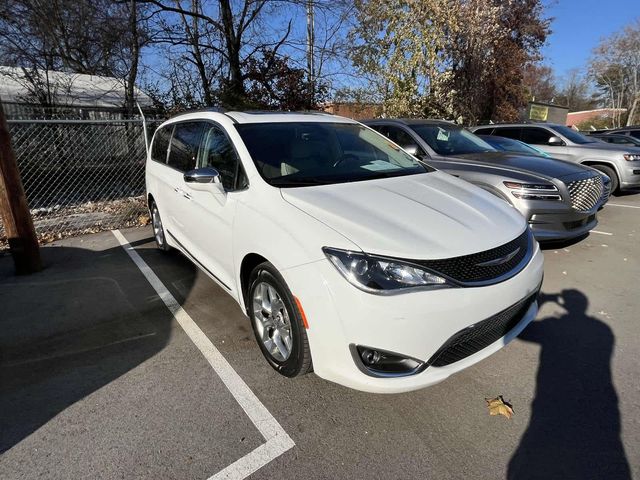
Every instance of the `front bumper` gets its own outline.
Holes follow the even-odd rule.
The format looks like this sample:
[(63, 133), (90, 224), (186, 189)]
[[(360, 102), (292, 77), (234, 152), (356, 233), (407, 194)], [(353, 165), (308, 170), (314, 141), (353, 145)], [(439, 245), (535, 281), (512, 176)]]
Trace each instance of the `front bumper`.
[(633, 190), (640, 189), (640, 161), (632, 161), (626, 163), (623, 167), (621, 172), (620, 185), (620, 190)]
[(576, 238), (584, 235), (597, 226), (598, 223), (596, 213), (592, 212), (584, 213), (573, 211), (569, 213), (532, 213), (528, 221), (535, 237), (539, 242), (560, 241)]
[(363, 292), (347, 282), (327, 259), (286, 270), (282, 273), (293, 292), (301, 301), (309, 323), (308, 335), (315, 371), (320, 377), (359, 390), (378, 393), (394, 393), (419, 389), (437, 383), (483, 359), (501, 348), (516, 336), (537, 314), (537, 302), (531, 303), (519, 322), (506, 334), (486, 347), (463, 359), (442, 367), (430, 366), (415, 375), (389, 378), (379, 378), (368, 375), (359, 368), (350, 351), (350, 345), (362, 345), (427, 361), (455, 334), (510, 307), (535, 293), (541, 283), (543, 271), (543, 257), (537, 244), (530, 263), (516, 276), (497, 284), (483, 287), (442, 289), (381, 296)]

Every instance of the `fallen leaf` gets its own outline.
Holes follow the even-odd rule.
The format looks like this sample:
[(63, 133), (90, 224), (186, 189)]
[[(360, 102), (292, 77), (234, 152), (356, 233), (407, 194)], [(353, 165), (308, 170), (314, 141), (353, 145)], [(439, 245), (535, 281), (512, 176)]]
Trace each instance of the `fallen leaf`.
[(502, 415), (509, 419), (513, 416), (514, 412), (511, 404), (504, 401), (502, 395), (492, 399), (485, 398), (489, 410), (490, 416)]

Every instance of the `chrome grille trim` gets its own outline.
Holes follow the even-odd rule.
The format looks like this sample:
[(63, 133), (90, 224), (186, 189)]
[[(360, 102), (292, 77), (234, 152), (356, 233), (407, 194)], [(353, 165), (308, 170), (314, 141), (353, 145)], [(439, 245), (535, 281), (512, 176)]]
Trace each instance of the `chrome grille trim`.
[(585, 212), (593, 209), (599, 202), (603, 196), (604, 188), (602, 177), (599, 175), (594, 175), (594, 176), (584, 179), (571, 182), (567, 184), (567, 187), (570, 195), (572, 207), (576, 210)]

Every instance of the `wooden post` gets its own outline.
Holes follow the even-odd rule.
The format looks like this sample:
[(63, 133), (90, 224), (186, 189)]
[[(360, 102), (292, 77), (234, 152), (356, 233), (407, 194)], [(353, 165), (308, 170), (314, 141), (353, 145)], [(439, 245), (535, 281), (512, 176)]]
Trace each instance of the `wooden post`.
[(23, 186), (17, 166), (15, 156), (11, 144), (8, 126), (1, 101), (0, 102), (0, 214), (9, 243), (10, 250), (13, 257), (17, 275), (37, 272), (42, 269), (39, 247), (33, 223), (28, 206)]

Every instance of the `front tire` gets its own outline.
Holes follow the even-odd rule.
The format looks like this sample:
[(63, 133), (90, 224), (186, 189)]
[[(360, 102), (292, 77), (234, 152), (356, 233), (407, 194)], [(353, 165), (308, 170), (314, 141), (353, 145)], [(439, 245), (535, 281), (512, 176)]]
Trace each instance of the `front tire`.
[(593, 165), (592, 167), (603, 173), (609, 177), (611, 181), (611, 194), (618, 193), (619, 185), (619, 180), (617, 175), (613, 168), (607, 166), (601, 165)]
[(305, 374), (312, 370), (311, 356), (307, 337), (301, 313), (298, 309), (294, 298), (281, 275), (270, 263), (265, 262), (255, 267), (250, 276), (247, 300), (247, 308), (257, 342), (267, 362), (277, 371), (284, 376), (293, 377)]

